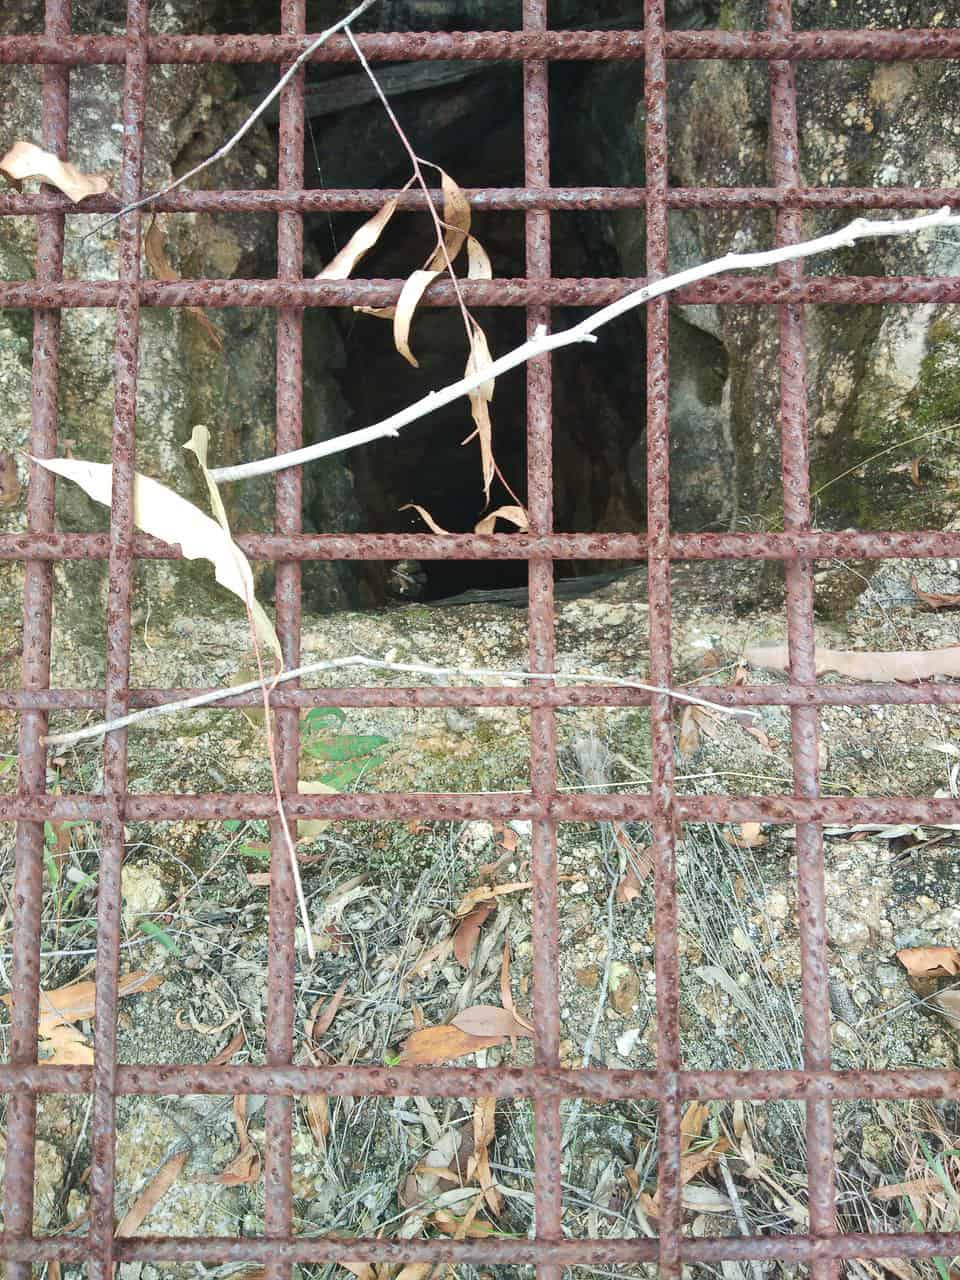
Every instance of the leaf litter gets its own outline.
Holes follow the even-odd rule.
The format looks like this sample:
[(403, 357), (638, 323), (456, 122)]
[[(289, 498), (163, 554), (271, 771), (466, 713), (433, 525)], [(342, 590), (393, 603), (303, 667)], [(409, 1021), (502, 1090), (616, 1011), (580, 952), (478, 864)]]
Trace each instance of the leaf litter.
[(14, 185), (18, 187), (22, 181), (32, 179), (54, 186), (76, 204), (88, 196), (103, 194), (109, 189), (109, 180), (103, 175), (83, 173), (72, 164), (30, 142), (20, 140), (15, 143), (0, 160), (0, 169)]

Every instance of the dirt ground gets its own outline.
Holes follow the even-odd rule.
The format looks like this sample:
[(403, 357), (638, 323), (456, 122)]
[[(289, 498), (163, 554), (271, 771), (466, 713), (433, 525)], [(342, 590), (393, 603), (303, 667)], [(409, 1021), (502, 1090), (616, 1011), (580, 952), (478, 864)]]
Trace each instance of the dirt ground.
[[(412, 820), (388, 823), (337, 822), (301, 831), (302, 874), (319, 955), (296, 974), (297, 1060), (391, 1064), (417, 1029), (449, 1023), (466, 1009), (511, 1001), (522, 1020), (531, 1014), (530, 824)], [(123, 873), (123, 974), (146, 970), (157, 982), (121, 1000), (119, 1048), (123, 1063), (206, 1062), (231, 1045), (234, 1063), (264, 1061), (267, 957), (266, 823), (131, 823)], [(497, 1210), (479, 1200), (470, 1100), (332, 1098), (294, 1105), (295, 1229), (305, 1234), (430, 1234), (453, 1230), (473, 1206), (472, 1231), (524, 1236), (532, 1229), (533, 1119), (529, 1102), (497, 1103), (486, 1150)], [(803, 1063), (796, 863), (792, 830), (688, 826), (677, 847), (683, 1064), (692, 1068), (799, 1067)], [(834, 1058), (837, 1068), (956, 1067), (959, 1032), (934, 1001), (950, 977), (912, 983), (895, 953), (905, 947), (960, 945), (960, 871), (955, 830), (901, 825), (868, 830), (828, 828), (825, 855)], [(654, 926), (644, 824), (569, 824), (559, 828), (562, 1056), (566, 1066), (648, 1068), (655, 1065)], [(142, 1224), (143, 1233), (243, 1236), (263, 1232), (263, 1098), (249, 1098), (244, 1145), (232, 1098), (128, 1098), (118, 1102), (117, 1210), (125, 1213), (178, 1151), (189, 1154), (176, 1180)], [(346, 789), (526, 791), (529, 716), (514, 710), (349, 711), (304, 720), (303, 778)], [(847, 1231), (958, 1228), (958, 1106), (908, 1102), (837, 1104), (835, 1114), (840, 1229)], [(685, 1230), (692, 1235), (803, 1232), (807, 1193), (802, 1104), (714, 1103), (690, 1115), (691, 1151), (704, 1159), (685, 1189)], [(652, 1103), (569, 1106), (565, 1113), (564, 1228), (572, 1237), (655, 1235), (657, 1110)], [(821, 713), (823, 791), (843, 795), (956, 795), (960, 723), (950, 707), (836, 708)], [(360, 651), (396, 660), (499, 668), (524, 665), (525, 611), (476, 604), (451, 611), (415, 606), (308, 621), (304, 660)], [(206, 710), (137, 727), (129, 739), (132, 791), (268, 789), (261, 723), (238, 712)], [(729, 680), (745, 645), (783, 640), (786, 622), (755, 571), (715, 565), (678, 571), (675, 604), (676, 684)], [(765, 708), (756, 723), (706, 717), (694, 738), (677, 717), (677, 784), (686, 794), (790, 792), (789, 721), (783, 708)], [(883, 565), (843, 621), (822, 623), (819, 643), (854, 650), (933, 648), (957, 642), (957, 612), (925, 607), (910, 582), (927, 592), (960, 591), (960, 570), (914, 563)], [(50, 827), (42, 944), (44, 991), (90, 977), (96, 936), (97, 827)], [(647, 787), (650, 727), (644, 710), (558, 711), (560, 788), (641, 791)], [(623, 676), (644, 673), (647, 607), (638, 575), (559, 608), (558, 666)], [(89, 1161), (89, 1101), (44, 1097), (38, 1120), (36, 1231), (55, 1235), (84, 1229)], [(243, 624), (191, 618), (139, 636), (135, 681), (147, 685), (231, 682), (242, 665)], [(49, 784), (66, 792), (98, 790), (101, 753), (96, 742), (51, 755)], [(492, 898), (464, 964), (450, 948), (465, 895), (482, 885), (519, 885)], [(950, 1259), (933, 1263), (849, 1265), (856, 1278), (948, 1276)], [(531, 1040), (524, 1033), (462, 1059), (480, 1065), (531, 1062)], [(859, 567), (832, 566), (817, 582), (823, 611)], [(126, 1264), (123, 1280), (199, 1274), (202, 1268)], [(410, 677), (367, 671), (316, 678), (316, 683), (404, 683)], [(77, 680), (77, 658), (62, 635), (54, 652), (57, 682)], [(724, 1265), (723, 1278), (794, 1275), (798, 1268)], [(11, 883), (11, 831), (4, 830), (2, 884)], [(645, 1269), (578, 1268), (585, 1275), (637, 1275)], [(781, 675), (754, 670), (750, 681), (775, 683)], [(340, 1270), (321, 1266), (302, 1273), (331, 1279)], [(504, 1273), (463, 1267), (465, 1280)], [(77, 1035), (89, 1042), (90, 1018), (77, 1018)], [(882, 1191), (910, 1181), (912, 1194)]]

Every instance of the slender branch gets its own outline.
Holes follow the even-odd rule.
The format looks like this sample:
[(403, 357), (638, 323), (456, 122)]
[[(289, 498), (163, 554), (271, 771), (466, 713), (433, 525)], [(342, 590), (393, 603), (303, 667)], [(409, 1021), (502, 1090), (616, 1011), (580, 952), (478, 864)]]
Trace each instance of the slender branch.
[(606, 306), (576, 326), (552, 335), (543, 330), (475, 375), (464, 378), (439, 391), (433, 391), (405, 409), (373, 425), (287, 453), (239, 465), (216, 469), (211, 473), (218, 482), (245, 479), (293, 467), (387, 437), (396, 436), (402, 428), (463, 397), (486, 382), (545, 353), (581, 342), (596, 341), (596, 330), (649, 301), (709, 277), (737, 269), (754, 269), (818, 255), (855, 244), (859, 239), (908, 235), (933, 227), (960, 225), (960, 218), (947, 206), (933, 213), (906, 219), (877, 220), (858, 219), (842, 229), (815, 239), (770, 250), (739, 254), (732, 253), (651, 283)]
[[(308, 675), (350, 667), (440, 677), (488, 678), (549, 681), (556, 679), (638, 689), (652, 693), (665, 694), (685, 703), (703, 706), (724, 714), (740, 716), (760, 714), (740, 708), (732, 708), (677, 690), (602, 674), (593, 674), (445, 667), (422, 664), (389, 662), (359, 654), (346, 657), (320, 661), (284, 671), (273, 677), (271, 686)], [(44, 740), (47, 745), (62, 746), (101, 736), (110, 731), (128, 726), (153, 717), (173, 714), (190, 709), (206, 706), (262, 687), (259, 680), (206, 692), (158, 706), (145, 708), (108, 722), (103, 722), (72, 732), (47, 736)]]
[(124, 207), (98, 224), (90, 234), (94, 234), (121, 217), (175, 190), (227, 155), (248, 132), (288, 84), (303, 64), (331, 37), (350, 25), (377, 2), (377, 0), (362, 0), (347, 15), (318, 36), (294, 61), (273, 88), (226, 143), (210, 156), (183, 175), (165, 186)]

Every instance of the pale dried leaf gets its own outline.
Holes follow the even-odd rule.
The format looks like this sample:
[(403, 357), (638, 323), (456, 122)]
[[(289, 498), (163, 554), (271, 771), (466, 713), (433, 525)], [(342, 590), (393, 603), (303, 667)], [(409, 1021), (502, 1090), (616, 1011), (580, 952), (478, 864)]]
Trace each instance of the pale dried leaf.
[[(498, 1229), (489, 1223), (474, 1221), (470, 1214), (462, 1218), (446, 1209), (439, 1209), (427, 1220), (444, 1234), (457, 1239), (469, 1238), (474, 1239), (488, 1238), (498, 1233)], [(482, 1202), (483, 1197), (476, 1197)], [(473, 1209), (474, 1217), (477, 1209)]]
[(440, 175), (444, 201), (442, 219), (444, 225), (443, 248), (438, 244), (425, 265), (425, 270), (437, 273), (446, 269), (448, 262), (452, 264), (460, 252), (469, 232), (471, 223), (471, 211), (469, 201), (462, 189), (445, 171), (437, 166)]
[(686, 1107), (681, 1117), (681, 1155), (685, 1154), (693, 1141), (700, 1137), (705, 1123), (709, 1115), (709, 1108), (705, 1102), (693, 1102)]
[(870, 1193), (871, 1197), (878, 1200), (886, 1200), (909, 1196), (940, 1192), (943, 1186), (937, 1177), (929, 1176), (874, 1188)]
[(502, 519), (514, 525), (522, 531), (527, 531), (529, 527), (529, 518), (524, 508), (520, 506), (508, 505), (497, 509), (481, 519), (475, 526), (474, 532), (478, 534), (489, 534), (494, 532), (496, 519)]
[(491, 1005), (475, 1005), (464, 1009), (451, 1019), (452, 1026), (471, 1035), (478, 1037), (530, 1035), (529, 1031), (516, 1016), (514, 1011)]
[(419, 368), (419, 361), (414, 357), (409, 345), (410, 329), (416, 309), (427, 287), (441, 273), (440, 269), (414, 271), (405, 282), (396, 305), (394, 319), (394, 341), (396, 349), (412, 366)]
[(700, 730), (691, 705), (686, 705), (682, 713), (678, 742), (678, 748), (681, 755), (686, 759), (690, 759), (695, 756), (700, 749)]
[(512, 995), (510, 973), (510, 946), (509, 939), (505, 939), (502, 956), (500, 974), (500, 983), (501, 1003), (506, 1010), (514, 1011), (514, 1004)]
[(408, 503), (399, 509), (402, 510), (412, 509), (418, 511), (417, 512), (432, 531), (437, 534), (448, 534), (450, 531), (443, 528), (436, 523), (428, 511), (423, 507), (414, 503)]
[(244, 1046), (245, 1042), (244, 1031), (237, 1032), (227, 1045), (212, 1058), (210, 1060), (210, 1065), (223, 1065), (229, 1062), (234, 1055)]
[(319, 280), (341, 280), (349, 278), (359, 261), (375, 246), (398, 206), (397, 197), (392, 197), (382, 206), (380, 210), (358, 228), (345, 245), (315, 278)]
[[(869, 652), (832, 650), (818, 647), (815, 652), (817, 675), (832, 672), (857, 680), (888, 682), (911, 682), (940, 676), (960, 678), (960, 645), (922, 651), (881, 651)], [(752, 646), (745, 651), (744, 660), (752, 666), (772, 670), (789, 671), (789, 657), (786, 645)]]
[(745, 822), (725, 834), (729, 843), (741, 848), (756, 848), (765, 846), (768, 842), (767, 837), (762, 834), (760, 822)]
[(257, 1181), (260, 1175), (261, 1162), (259, 1152), (250, 1139), (246, 1122), (246, 1111), (247, 1099), (246, 1095), (235, 1095), (234, 1100), (234, 1116), (240, 1148), (236, 1155), (219, 1174), (200, 1177), (198, 1181), (210, 1182), (228, 1186), (248, 1185)]
[[(489, 502), (491, 485), (496, 471), (492, 445), (492, 425), (488, 405), (494, 395), (494, 381), (490, 379), (468, 395), (475, 430), (462, 442), (467, 445), (476, 435), (480, 443), (482, 484), (485, 500)], [(484, 332), (477, 323), (472, 323), (470, 337), (471, 347), (465, 370), (465, 378), (482, 373), (493, 362)]]
[(441, 963), (451, 954), (453, 946), (453, 937), (451, 936), (429, 948), (411, 967), (404, 976), (403, 981), (408, 982), (411, 978), (427, 974), (432, 967)]
[[(163, 281), (176, 281), (182, 278), (171, 265), (165, 253), (163, 235), (155, 215), (151, 220), (144, 238), (144, 253), (153, 278)], [(198, 320), (207, 335), (219, 350), (223, 350), (223, 341), (218, 331), (201, 307), (189, 306), (185, 309)]]
[(16, 183), (26, 179), (35, 178), (56, 187), (71, 200), (76, 203), (88, 196), (102, 194), (109, 189), (109, 181), (105, 176), (83, 173), (71, 164), (31, 143), (20, 140), (0, 159), (0, 169)]
[(188, 1147), (175, 1153), (167, 1159), (141, 1194), (127, 1212), (116, 1228), (115, 1235), (118, 1239), (136, 1235), (143, 1222), (178, 1178), (191, 1153), (191, 1148)]
[(453, 935), (453, 954), (462, 967), (469, 969), (482, 926), (492, 910), (491, 905), (479, 905), (460, 921)]
[(425, 1280), (433, 1270), (433, 1264), (429, 1263), (417, 1263), (405, 1265), (393, 1280)]
[(700, 1184), (693, 1186), (685, 1186), (682, 1192), (682, 1202), (684, 1208), (705, 1213), (722, 1214), (732, 1212), (733, 1207), (729, 1198), (718, 1190), (705, 1184)]
[(492, 264), (486, 251), (478, 240), (472, 235), (467, 237), (468, 269), (468, 278), (489, 280), (493, 278)]
[(339, 1265), (349, 1272), (359, 1280), (376, 1280), (376, 1275), (373, 1265), (369, 1263), (342, 1262)]
[(734, 1102), (733, 1111), (733, 1130), (735, 1135), (738, 1139), (742, 1139), (746, 1133), (745, 1110), (742, 1099)]
[(950, 946), (931, 946), (900, 949), (896, 954), (897, 958), (912, 977), (927, 978), (950, 976), (960, 973), (960, 951)]
[(330, 1124), (329, 1103), (326, 1095), (318, 1094), (310, 1094), (305, 1098), (308, 1123), (316, 1144), (320, 1150), (325, 1151), (327, 1139), (330, 1131)]
[[(258, 637), (275, 656), (281, 669), (283, 664), (281, 647), (273, 625), (255, 596), (252, 571), (246, 557), (233, 541), (224, 505), (218, 487), (207, 466), (209, 431), (204, 424), (196, 424), (184, 448), (196, 457), (206, 484), (212, 509), (225, 543), (219, 554), (225, 558), (225, 554), (232, 558), (239, 576), (232, 586), (221, 577), (218, 560), (204, 551), (197, 553), (214, 560), (217, 580), (235, 592), (248, 606)], [(203, 513), (188, 503), (184, 503), (188, 511), (202, 517)], [(192, 558), (185, 544), (180, 542), (185, 556)], [(157, 485), (163, 494), (171, 494), (169, 490)]]
[(950, 1024), (950, 1025), (960, 1031), (960, 988), (951, 988), (940, 992), (934, 997), (932, 1002)]
[[(259, 630), (274, 652), (280, 656), (279, 644), (272, 626), (255, 598), (250, 563), (219, 523), (183, 498), (151, 478), (134, 473), (134, 522), (141, 531), (179, 546), (186, 559), (208, 558), (213, 564), (216, 580), (251, 608)], [(38, 465), (77, 484), (95, 501), (110, 508), (112, 495), (112, 465), (77, 459), (35, 459)]]
[[(299, 819), (296, 824), (297, 840), (311, 840), (317, 837), (329, 827), (331, 820), (327, 819)], [(337, 789), (322, 782), (299, 779), (298, 784), (298, 793), (303, 794), (338, 794)]]
[(508, 1037), (502, 1034), (474, 1036), (451, 1024), (424, 1028), (411, 1034), (405, 1042), (400, 1057), (400, 1065), (415, 1065), (444, 1062), (474, 1053), (484, 1048), (501, 1046)]
[(910, 585), (918, 599), (934, 610), (960, 607), (960, 593), (930, 593), (919, 589), (917, 577), (912, 575)]

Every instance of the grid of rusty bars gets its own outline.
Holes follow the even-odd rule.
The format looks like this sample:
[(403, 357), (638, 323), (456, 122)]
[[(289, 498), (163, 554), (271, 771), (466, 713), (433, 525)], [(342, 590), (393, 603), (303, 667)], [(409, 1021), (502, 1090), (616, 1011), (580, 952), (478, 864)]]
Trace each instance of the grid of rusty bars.
[[(34, 468), (28, 494), (28, 534), (0, 535), (0, 557), (25, 561), (23, 686), (0, 695), (0, 706), (20, 712), (20, 791), (0, 800), (0, 820), (17, 820), (11, 1051), (0, 1085), (10, 1096), (1, 1255), (12, 1280), (23, 1280), (44, 1260), (80, 1261), (105, 1280), (121, 1260), (264, 1263), (271, 1277), (288, 1277), (294, 1263), (374, 1260), (533, 1264), (552, 1280), (564, 1265), (659, 1264), (665, 1277), (680, 1277), (682, 1264), (774, 1258), (809, 1264), (816, 1278), (835, 1274), (842, 1259), (960, 1254), (960, 1234), (838, 1235), (831, 1103), (846, 1098), (956, 1097), (960, 1073), (944, 1071), (831, 1072), (821, 823), (828, 821), (960, 821), (957, 800), (820, 797), (817, 766), (818, 708), (829, 704), (960, 703), (960, 684), (817, 687), (813, 656), (812, 559), (960, 555), (960, 533), (819, 533), (810, 530), (803, 303), (960, 302), (960, 278), (805, 278), (798, 264), (782, 266), (774, 278), (714, 279), (685, 290), (676, 301), (777, 305), (779, 314), (784, 532), (767, 534), (671, 534), (668, 516), (668, 303), (654, 300), (647, 310), (648, 534), (570, 535), (553, 531), (550, 358), (527, 367), (529, 534), (512, 536), (302, 535), (300, 474), (289, 470), (277, 479), (275, 533), (240, 539), (251, 557), (277, 562), (277, 625), (288, 665), (299, 662), (300, 564), (308, 559), (515, 558), (530, 560), (529, 667), (543, 673), (554, 664), (553, 560), (645, 557), (649, 572), (651, 680), (671, 681), (670, 571), (675, 559), (768, 558), (785, 563), (791, 674), (786, 686), (711, 689), (730, 705), (791, 707), (794, 789), (788, 797), (677, 796), (674, 790), (672, 708), (667, 696), (591, 687), (343, 689), (339, 706), (526, 706), (532, 714), (531, 791), (526, 795), (297, 795), (298, 711), (330, 696), (287, 686), (276, 692), (281, 773), (290, 817), (528, 818), (533, 822), (535, 1066), (488, 1069), (293, 1066), (294, 899), (287, 858), (271, 862), (267, 1059), (261, 1067), (116, 1064), (120, 873), (126, 820), (271, 818), (272, 798), (265, 795), (127, 795), (125, 733), (107, 739), (101, 795), (46, 796), (44, 735), (50, 710), (91, 708), (112, 716), (194, 691), (129, 688), (132, 570), (137, 557), (175, 558), (178, 550), (134, 533), (131, 515), (140, 306), (267, 306), (277, 308), (277, 450), (301, 445), (303, 307), (395, 302), (401, 281), (303, 281), (302, 216), (311, 210), (373, 210), (387, 192), (303, 190), (303, 71), (283, 91), (277, 190), (177, 192), (155, 202), (161, 210), (277, 212), (277, 280), (152, 282), (140, 280), (141, 213), (121, 219), (118, 279), (111, 282), (63, 281), (65, 200), (54, 192), (0, 195), (0, 214), (37, 216), (39, 232), (35, 281), (0, 284), (0, 306), (34, 308), (32, 454), (56, 455), (60, 307), (117, 308), (113, 503), (109, 535), (60, 534), (54, 528), (54, 476)], [(643, 281), (553, 278), (550, 210), (647, 207), (647, 279), (666, 274), (669, 208), (774, 207), (778, 244), (799, 238), (802, 209), (929, 208), (960, 201), (958, 190), (801, 188), (793, 64), (802, 59), (960, 58), (960, 30), (792, 32), (790, 0), (771, 0), (764, 32), (666, 31), (664, 0), (646, 0), (643, 32), (550, 32), (546, 0), (523, 0), (523, 31), (508, 33), (387, 33), (359, 37), (369, 59), (520, 59), (524, 78), (525, 186), (470, 192), (474, 207), (526, 212), (526, 279), (463, 284), (469, 304), (526, 307), (528, 330), (550, 320), (551, 306), (607, 302)], [(305, 1092), (534, 1099), (536, 1236), (531, 1239), (402, 1241), (294, 1237), (291, 1225), (291, 1098)], [(800, 1071), (686, 1072), (679, 1057), (675, 838), (681, 823), (705, 821), (791, 821), (797, 824), (805, 1068)], [(657, 1069), (653, 1071), (570, 1071), (559, 1067), (557, 823), (615, 817), (650, 821), (656, 870)], [(123, 1094), (197, 1094), (266, 1094), (265, 1237), (253, 1239), (114, 1239), (115, 1099)], [(690, 1098), (797, 1099), (806, 1102), (810, 1195), (810, 1233), (791, 1237), (697, 1239), (681, 1238), (680, 1114)], [(289, 63), (305, 46), (304, 0), (283, 0), (280, 36), (151, 36), (147, 0), (129, 0), (125, 37), (71, 35), (70, 0), (47, 0), (44, 34), (0, 38), (0, 62), (42, 64), (43, 146), (66, 157), (69, 67), (99, 62), (125, 65), (121, 192), (88, 200), (84, 210), (111, 212), (141, 196), (145, 90), (150, 63), (215, 62)], [(47, 1067), (36, 1064), (43, 820), (97, 820), (101, 833), (94, 1067)], [(659, 1236), (653, 1240), (569, 1240), (560, 1231), (561, 1101), (655, 1099), (660, 1109)], [(772, 187), (670, 190), (667, 180), (667, 61), (698, 58), (766, 59), (769, 63)], [(552, 189), (549, 171), (548, 71), (553, 59), (642, 59), (646, 93), (646, 189)], [(654, 772), (649, 794), (560, 796), (556, 791), (556, 707), (650, 704)], [(89, 1231), (84, 1239), (32, 1238), (35, 1108), (38, 1093), (92, 1094), (92, 1161)], [(49, 689), (53, 563), (80, 558), (106, 559), (110, 570), (105, 690)], [(354, 56), (342, 36), (316, 51), (316, 61), (345, 61)], [(425, 302), (444, 307), (455, 301), (448, 284), (437, 282)]]

